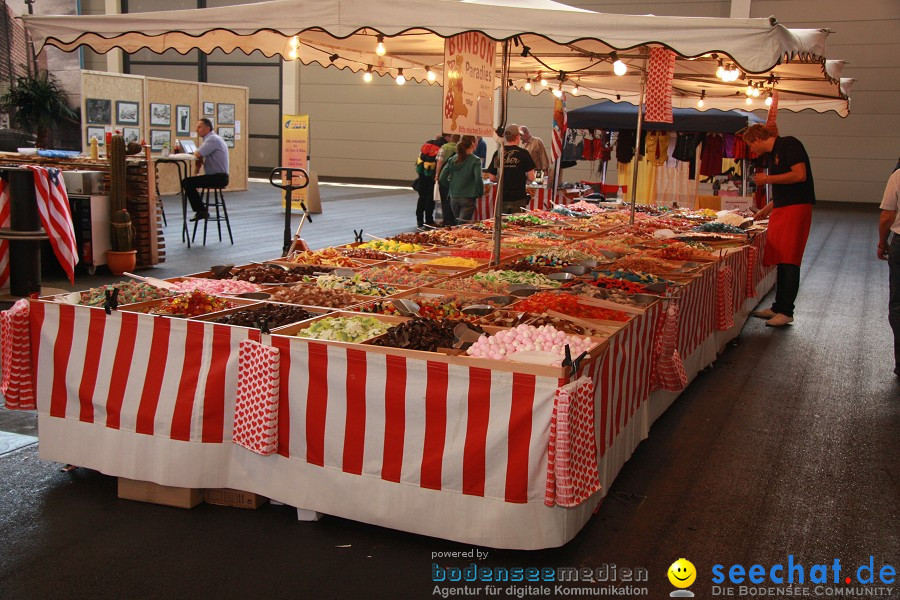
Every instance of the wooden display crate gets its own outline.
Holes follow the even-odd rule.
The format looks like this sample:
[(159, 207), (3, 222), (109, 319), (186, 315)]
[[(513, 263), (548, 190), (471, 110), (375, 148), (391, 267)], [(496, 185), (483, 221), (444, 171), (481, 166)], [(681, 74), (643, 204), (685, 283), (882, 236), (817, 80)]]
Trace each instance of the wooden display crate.
[(204, 496), (203, 490), (198, 488), (186, 488), (161, 485), (152, 482), (135, 480), (118, 477), (118, 498), (189, 509), (203, 502)]
[(255, 493), (227, 488), (208, 488), (203, 491), (203, 498), (206, 503), (215, 505), (226, 506), (248, 509), (256, 509), (269, 501), (268, 498)]

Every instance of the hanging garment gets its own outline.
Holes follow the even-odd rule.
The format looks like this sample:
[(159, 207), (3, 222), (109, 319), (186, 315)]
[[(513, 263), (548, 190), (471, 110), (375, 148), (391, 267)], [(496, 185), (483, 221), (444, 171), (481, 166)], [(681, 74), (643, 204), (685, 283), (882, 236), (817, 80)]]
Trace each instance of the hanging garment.
[(735, 149), (735, 145), (736, 135), (729, 133), (725, 133), (723, 136), (723, 158), (735, 158), (734, 153)]
[(677, 167), (679, 161), (674, 158), (674, 154), (675, 148), (677, 141), (677, 133), (671, 130), (668, 134), (668, 146), (667, 157), (665, 165), (668, 168), (673, 168)]
[(748, 146), (741, 136), (735, 136), (734, 155), (733, 157), (737, 160), (738, 159), (747, 159), (754, 158), (756, 155), (752, 156)]
[(646, 152), (644, 156), (646, 157), (647, 161), (657, 166), (664, 165), (668, 157), (668, 146), (669, 140), (668, 133), (663, 131), (649, 131), (646, 136), (645, 141)]
[(645, 121), (659, 123), (673, 123), (672, 102), (672, 89), (675, 67), (675, 52), (662, 47), (655, 47), (650, 49), (646, 87), (646, 108)]
[(636, 130), (622, 130), (619, 133), (616, 145), (616, 158), (619, 163), (630, 163), (634, 157), (634, 151), (636, 136)]
[(722, 172), (723, 147), (723, 140), (720, 134), (709, 134), (703, 142), (703, 146), (701, 156), (700, 175), (707, 177), (717, 175)]

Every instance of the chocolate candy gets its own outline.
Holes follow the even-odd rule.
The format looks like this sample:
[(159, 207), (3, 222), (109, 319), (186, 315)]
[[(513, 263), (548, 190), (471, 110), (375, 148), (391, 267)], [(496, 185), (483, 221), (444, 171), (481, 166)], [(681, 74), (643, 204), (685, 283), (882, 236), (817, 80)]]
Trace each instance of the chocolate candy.
[(300, 285), (278, 291), (272, 295), (271, 300), (277, 302), (337, 308), (345, 308), (360, 302), (350, 294), (339, 290), (325, 290), (314, 286)]
[(270, 329), (291, 323), (308, 319), (317, 316), (297, 306), (264, 305), (263, 307), (231, 313), (215, 319), (216, 323), (247, 327), (258, 327), (258, 323), (264, 319)]

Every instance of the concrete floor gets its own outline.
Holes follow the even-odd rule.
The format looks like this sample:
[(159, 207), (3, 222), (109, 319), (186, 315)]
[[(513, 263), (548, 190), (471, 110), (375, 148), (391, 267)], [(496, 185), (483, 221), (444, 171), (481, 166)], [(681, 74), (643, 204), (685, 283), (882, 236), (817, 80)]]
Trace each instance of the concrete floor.
[[(697, 378), (656, 424), (617, 478), (595, 516), (572, 542), (562, 548), (535, 552), (480, 549), (489, 553), (479, 567), (643, 567), (649, 571), (648, 594), (631, 597), (663, 598), (673, 590), (664, 573), (677, 557), (686, 557), (697, 567), (698, 579), (691, 588), (699, 598), (713, 597), (710, 569), (714, 565), (787, 563), (828, 564), (839, 558), (845, 574), (868, 562), (898, 566), (898, 457), (900, 453), (900, 384), (892, 373), (891, 338), (886, 318), (887, 267), (874, 257), (877, 211), (870, 207), (818, 205), (806, 254), (795, 324), (782, 330), (770, 329), (754, 318), (713, 366)], [(204, 505), (188, 511), (116, 499), (116, 479), (86, 469), (62, 473), (61, 465), (39, 461), (34, 444), (0, 454), (0, 598), (432, 598), (431, 564), (466, 567), (470, 559), (432, 559), (432, 552), (471, 550), (469, 546), (328, 517), (314, 523), (298, 522), (290, 507), (267, 505), (255, 511)], [(192, 249), (163, 269), (200, 270), (213, 258), (258, 254), (261, 259), (280, 249), (280, 237), (267, 249), (242, 237), (235, 247), (216, 242), (206, 256)], [(412, 222), (412, 205), (403, 200), (358, 200), (364, 204), (325, 205), (326, 214), (344, 215), (344, 205), (360, 215), (391, 215), (396, 228)], [(0, 430), (34, 435), (34, 417), (0, 410)], [(566, 597), (550, 589), (548, 593), (519, 594), (525, 598)], [(470, 584), (469, 593), (487, 596), (486, 587)]]

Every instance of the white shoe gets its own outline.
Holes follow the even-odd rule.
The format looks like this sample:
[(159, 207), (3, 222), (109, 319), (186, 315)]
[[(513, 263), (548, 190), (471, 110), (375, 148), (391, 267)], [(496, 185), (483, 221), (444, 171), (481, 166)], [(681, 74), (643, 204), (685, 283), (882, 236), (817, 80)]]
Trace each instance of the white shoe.
[(766, 309), (753, 312), (752, 315), (754, 317), (768, 320), (772, 318), (777, 314), (771, 309)]
[(766, 326), (775, 327), (782, 327), (792, 323), (793, 317), (778, 313), (770, 319), (765, 322)]

